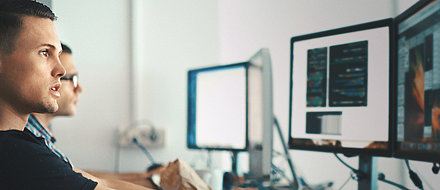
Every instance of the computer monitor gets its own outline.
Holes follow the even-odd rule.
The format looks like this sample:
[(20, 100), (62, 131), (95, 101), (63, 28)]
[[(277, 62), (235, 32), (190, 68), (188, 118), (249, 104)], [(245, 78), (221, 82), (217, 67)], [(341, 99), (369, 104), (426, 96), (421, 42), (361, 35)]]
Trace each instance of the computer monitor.
[[(246, 176), (247, 179), (260, 181), (269, 181), (272, 167), (273, 130), (274, 124), (272, 89), (272, 75), (270, 54), (268, 49), (262, 48), (250, 58), (248, 62), (195, 69), (188, 71), (188, 122), (187, 147), (193, 149), (223, 150), (235, 152), (240, 151), (249, 151), (249, 172)], [(236, 156), (233, 160), (233, 170), (236, 169)]]
[(395, 18), (397, 58), (397, 108), (397, 127), (396, 157), (410, 159), (425, 161), (440, 162), (440, 53), (440, 1), (420, 1)]
[(354, 154), (390, 156), (392, 152), (391, 137), (392, 109), (392, 102), (390, 98), (392, 94), (392, 87), (391, 50), (392, 18), (305, 35), (296, 36), (291, 39), (291, 61), (289, 141), (289, 148), (296, 149)]
[(232, 151), (242, 151), (247, 150), (247, 72), (246, 63), (232, 64), (195, 69), (188, 71), (188, 117), (187, 140), (187, 147), (193, 149), (221, 150)]

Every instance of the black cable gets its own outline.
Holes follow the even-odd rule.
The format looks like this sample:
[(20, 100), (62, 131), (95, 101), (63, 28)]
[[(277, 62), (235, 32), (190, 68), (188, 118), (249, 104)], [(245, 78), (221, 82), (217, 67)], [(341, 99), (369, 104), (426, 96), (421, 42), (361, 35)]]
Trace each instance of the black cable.
[(438, 174), (440, 169), (440, 163), (438, 163), (434, 162), (433, 164), (432, 171), (434, 174)]
[(360, 179), (363, 175), (363, 173), (359, 170), (354, 168), (349, 165), (338, 156), (337, 153), (334, 153), (335, 156), (340, 162), (351, 170), (350, 177), (349, 179), (347, 179), (345, 183), (339, 188), (339, 190), (343, 188), (348, 182), (351, 177), (351, 179), (358, 181), (359, 181), (359, 177)]
[(399, 188), (403, 190), (409, 190), (409, 189), (402, 185), (385, 179), (385, 175), (383, 173), (379, 173), (378, 178), (378, 180), (383, 182), (394, 186)]
[(338, 153), (334, 153), (335, 157), (343, 164), (351, 170), (354, 171), (352, 172), (356, 174), (359, 175), (359, 170), (356, 169), (352, 167), (342, 160), (337, 154)]
[(421, 180), (417, 174), (410, 168), (409, 162), (406, 158), (405, 161), (407, 167), (409, 171), (409, 174), (410, 178), (415, 186), (422, 190), (423, 190), (423, 185)]
[(338, 153), (334, 153), (335, 157), (344, 165), (350, 169), (355, 175), (353, 178), (354, 180), (359, 181), (361, 179), (365, 179), (367, 176), (367, 174), (366, 174), (360, 170), (358, 169), (356, 169), (352, 167), (342, 160), (337, 154)]

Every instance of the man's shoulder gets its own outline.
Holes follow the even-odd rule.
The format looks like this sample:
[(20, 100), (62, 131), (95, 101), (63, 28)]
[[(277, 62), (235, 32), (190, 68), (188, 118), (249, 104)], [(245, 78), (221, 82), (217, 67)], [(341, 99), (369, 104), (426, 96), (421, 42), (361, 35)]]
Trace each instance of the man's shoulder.
[(35, 141), (35, 138), (32, 138), (32, 137), (27, 129), (22, 130), (24, 131), (16, 130), (1, 130), (0, 133), (0, 141), (3, 141), (5, 144), (6, 142), (7, 141)]
[(26, 129), (23, 130), (25, 131), (13, 130), (0, 131), (0, 148), (21, 148), (22, 146), (26, 147), (30, 145), (34, 146), (38, 146), (42, 143)]
[[(23, 131), (12, 130), (6, 131), (0, 131), (0, 152), (5, 153), (4, 155), (0, 156), (0, 184), (10, 187), (10, 189), (94, 189), (96, 183), (73, 171), (70, 165), (51, 152), (46, 146), (41, 138), (34, 137), (30, 132), (25, 130)], [(40, 179), (44, 176), (44, 180)], [(22, 182), (26, 180), (26, 184)]]
[(0, 157), (0, 161), (4, 163), (5, 162), (13, 162), (25, 159), (30, 157), (33, 155), (37, 155), (42, 153), (46, 153), (48, 149), (44, 147), (44, 142), (33, 136), (30, 132), (25, 129), (24, 131), (14, 130), (0, 131), (0, 152), (7, 152), (7, 155)]

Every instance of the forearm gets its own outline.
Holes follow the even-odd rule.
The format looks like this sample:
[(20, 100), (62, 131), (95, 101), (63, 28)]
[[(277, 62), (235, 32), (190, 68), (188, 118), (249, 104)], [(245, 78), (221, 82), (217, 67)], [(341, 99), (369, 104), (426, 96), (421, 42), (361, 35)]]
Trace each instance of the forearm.
[(73, 168), (74, 171), (80, 173), (85, 177), (97, 182), (98, 182), (98, 187), (96, 188), (97, 190), (104, 189), (109, 189), (107, 188), (115, 189), (119, 189), (140, 190), (148, 190), (148, 189), (152, 190), (152, 189), (138, 185), (131, 183), (123, 181), (116, 179), (105, 179), (96, 177), (82, 170), (75, 168)]
[[(155, 189), (157, 187), (149, 180), (148, 179), (154, 172), (133, 173), (117, 173), (103, 172), (89, 171), (85, 171), (88, 173), (94, 176), (95, 177), (103, 179), (115, 179), (124, 181), (128, 182), (142, 186)], [(154, 173), (158, 173), (157, 171)]]

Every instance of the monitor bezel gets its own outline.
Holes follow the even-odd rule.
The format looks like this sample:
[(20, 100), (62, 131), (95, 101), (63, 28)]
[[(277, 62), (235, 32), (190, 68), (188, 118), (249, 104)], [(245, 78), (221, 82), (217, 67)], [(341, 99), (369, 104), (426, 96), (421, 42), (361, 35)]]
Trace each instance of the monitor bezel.
[[(393, 98), (396, 91), (396, 88), (392, 81), (394, 78), (395, 72), (393, 65), (394, 56), (392, 51), (392, 47), (394, 39), (392, 35), (393, 33), (393, 19), (390, 18), (379, 20), (350, 26), (314, 33), (297, 36), (292, 37), (290, 43), (290, 76), (289, 116), (289, 137), (288, 141), (289, 149), (316, 151), (322, 152), (343, 153), (347, 155), (370, 155), (387, 157), (392, 156), (394, 144), (393, 140), (395, 135), (393, 132), (394, 130), (394, 118), (395, 111), (393, 110), (395, 102), (394, 102)], [(389, 69), (389, 108), (389, 125), (388, 145), (387, 149), (377, 149), (355, 148), (334, 147), (311, 145), (299, 145), (294, 143), (295, 138), (292, 138), (291, 134), (292, 130), (292, 113), (293, 81), (292, 77), (293, 73), (293, 57), (294, 43), (300, 41), (316, 38), (347, 33), (372, 29), (380, 28), (383, 27), (389, 27)]]
[[(399, 24), (415, 14), (421, 10), (429, 6), (438, 0), (420, 0), (402, 13), (397, 16), (394, 20), (394, 25), (395, 31), (394, 35), (396, 39), (393, 46), (397, 52), (394, 54), (396, 62), (395, 61), (396, 75), (397, 75), (398, 61), (398, 33), (398, 28)], [(440, 162), (440, 152), (438, 153), (416, 150), (417, 151), (405, 150), (400, 150), (400, 144), (397, 140), (397, 135), (393, 141), (395, 141), (394, 146), (394, 157), (402, 159), (407, 159), (420, 161), (431, 162)], [(397, 134), (397, 121), (395, 124), (395, 133)], [(397, 111), (397, 102), (395, 108)], [(397, 81), (397, 77), (396, 78), (395, 82)], [(397, 114), (396, 117), (396, 122), (397, 120)], [(397, 93), (397, 87), (396, 90)]]
[[(247, 151), (249, 146), (248, 131), (248, 74), (248, 70), (249, 62), (239, 62), (241, 63), (236, 63), (224, 65), (211, 66), (207, 67), (192, 69), (188, 71), (187, 77), (187, 136), (187, 141), (186, 141), (188, 149), (205, 150), (212, 151), (233, 151), (231, 152)], [(245, 104), (246, 102), (245, 120), (246, 124), (245, 139), (245, 147), (241, 149), (233, 148), (209, 147), (205, 147), (197, 146), (196, 142), (192, 143), (191, 139), (190, 134), (195, 134), (196, 127), (194, 121), (195, 118), (191, 118), (191, 105), (193, 101), (190, 95), (191, 82), (190, 77), (193, 73), (196, 73), (209, 71), (223, 69), (233, 68), (234, 67), (245, 67), (245, 80), (246, 86), (245, 93), (246, 97)]]

